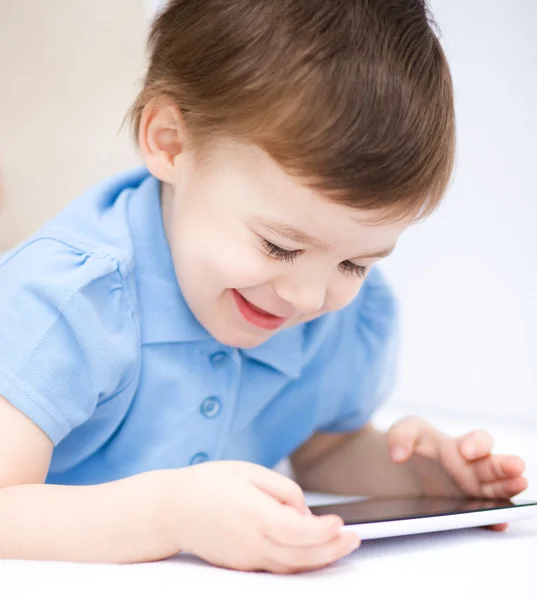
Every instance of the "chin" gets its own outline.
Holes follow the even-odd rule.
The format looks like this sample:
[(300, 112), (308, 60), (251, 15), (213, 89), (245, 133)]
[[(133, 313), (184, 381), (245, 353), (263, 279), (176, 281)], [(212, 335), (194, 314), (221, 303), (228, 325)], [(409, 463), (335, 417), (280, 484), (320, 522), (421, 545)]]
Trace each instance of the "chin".
[(260, 345), (269, 339), (277, 331), (271, 332), (264, 332), (260, 331), (257, 335), (254, 331), (252, 333), (235, 329), (223, 330), (211, 332), (215, 339), (222, 344), (230, 347), (242, 349), (250, 349)]

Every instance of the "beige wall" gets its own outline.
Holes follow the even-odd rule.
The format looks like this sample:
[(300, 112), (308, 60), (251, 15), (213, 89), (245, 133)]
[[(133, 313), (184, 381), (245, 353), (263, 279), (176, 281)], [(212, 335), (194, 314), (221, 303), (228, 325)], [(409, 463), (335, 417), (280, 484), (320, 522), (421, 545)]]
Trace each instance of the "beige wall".
[(139, 163), (127, 130), (118, 133), (124, 114), (135, 95), (143, 70), (144, 48), (148, 11), (144, 0), (0, 0), (0, 185), (2, 201), (0, 213), (0, 250), (9, 247), (36, 229), (81, 191), (104, 176)]

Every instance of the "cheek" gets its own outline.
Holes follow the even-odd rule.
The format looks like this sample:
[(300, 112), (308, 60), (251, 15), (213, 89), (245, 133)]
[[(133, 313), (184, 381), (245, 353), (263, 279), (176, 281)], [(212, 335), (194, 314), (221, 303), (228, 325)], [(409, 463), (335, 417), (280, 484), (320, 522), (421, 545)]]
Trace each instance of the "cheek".
[(267, 267), (266, 262), (253, 249), (228, 247), (213, 255), (212, 260), (206, 259), (209, 264), (208, 268), (212, 268), (221, 283), (222, 287), (242, 289), (255, 287), (267, 282), (272, 278), (271, 269)]
[(226, 235), (222, 236), (222, 232), (216, 229), (212, 231), (201, 231), (197, 234), (192, 232), (185, 233), (175, 246), (175, 260), (186, 283), (192, 284), (194, 280), (208, 288), (222, 290), (228, 288), (247, 288), (257, 286), (270, 280), (274, 275), (263, 254), (253, 246), (250, 240), (242, 239), (240, 235)]

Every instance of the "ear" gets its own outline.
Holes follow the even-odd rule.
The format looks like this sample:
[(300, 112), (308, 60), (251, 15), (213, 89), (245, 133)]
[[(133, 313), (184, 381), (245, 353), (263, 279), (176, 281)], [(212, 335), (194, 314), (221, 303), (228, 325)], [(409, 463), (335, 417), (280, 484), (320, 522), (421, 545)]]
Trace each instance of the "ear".
[(148, 170), (158, 179), (164, 182), (173, 183), (175, 176), (175, 159), (182, 153), (185, 148), (187, 140), (184, 122), (180, 110), (169, 100), (163, 98), (145, 105), (142, 115), (138, 135), (139, 147)]

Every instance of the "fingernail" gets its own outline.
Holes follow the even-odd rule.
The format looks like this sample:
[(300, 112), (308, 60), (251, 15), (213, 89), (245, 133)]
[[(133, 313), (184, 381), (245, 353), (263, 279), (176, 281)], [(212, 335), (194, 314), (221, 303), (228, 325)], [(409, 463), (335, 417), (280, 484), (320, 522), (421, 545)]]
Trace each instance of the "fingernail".
[(394, 446), (391, 451), (391, 455), (393, 460), (398, 461), (403, 460), (406, 458), (408, 453), (406, 449), (402, 446)]

